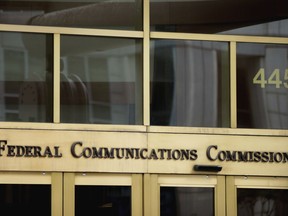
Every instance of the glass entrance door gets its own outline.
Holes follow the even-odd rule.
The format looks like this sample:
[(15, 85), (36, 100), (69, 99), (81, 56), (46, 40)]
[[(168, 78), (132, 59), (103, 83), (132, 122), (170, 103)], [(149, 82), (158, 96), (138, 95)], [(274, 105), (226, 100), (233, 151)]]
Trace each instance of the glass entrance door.
[(205, 175), (161, 175), (153, 174), (144, 176), (144, 216), (204, 216), (208, 215), (221, 216), (279, 216), (288, 215), (288, 178), (272, 177), (221, 176)]
[(184, 175), (147, 175), (144, 179), (145, 188), (144, 216), (188, 216), (195, 215), (199, 216), (214, 215), (225, 215), (225, 176), (196, 175), (192, 176)]
[(288, 215), (288, 179), (277, 177), (226, 176), (208, 175), (177, 175), (155, 174), (122, 174), (88, 173), (64, 173), (63, 190), (64, 216), (84, 216), (93, 214), (101, 216), (189, 216), (205, 216), (209, 215), (218, 216), (277, 216)]
[(86, 173), (64, 173), (64, 216), (87, 216), (92, 214), (100, 216), (142, 216), (142, 175), (136, 174), (108, 174)]
[(10, 216), (26, 215), (33, 216), (62, 216), (62, 207), (61, 203), (62, 197), (62, 173), (46, 173), (38, 172), (34, 173), (12, 172), (0, 172), (0, 206), (1, 212)]
[(238, 176), (236, 177), (232, 176), (227, 178), (227, 215), (244, 216), (277, 216), (288, 215), (288, 178), (272, 177), (267, 177), (263, 178), (257, 177)]

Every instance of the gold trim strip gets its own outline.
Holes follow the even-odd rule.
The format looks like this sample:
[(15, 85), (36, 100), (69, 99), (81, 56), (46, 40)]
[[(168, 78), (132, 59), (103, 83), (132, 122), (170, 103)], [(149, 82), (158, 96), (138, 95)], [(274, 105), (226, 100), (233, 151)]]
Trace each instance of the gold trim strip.
[(143, 190), (144, 202), (143, 204), (144, 208), (143, 213), (144, 211), (144, 216), (151, 216), (151, 210), (152, 212), (151, 205), (151, 183), (152, 185), (151, 179), (151, 175), (149, 174), (144, 174), (144, 186)]
[(226, 179), (226, 209), (227, 215), (237, 215), (237, 205), (236, 188), (234, 182), (234, 176), (227, 176)]
[(64, 123), (60, 124), (50, 123), (38, 123), (30, 122), (32, 123), (24, 122), (0, 122), (0, 128), (3, 129), (7, 129), (20, 130), (24, 129), (41, 130), (54, 130), (81, 131), (96, 131), (117, 132), (146, 132), (147, 130), (148, 129), (144, 126), (138, 125), (117, 125), (85, 124), (68, 124)]
[(230, 124), (231, 128), (237, 128), (237, 88), (236, 61), (236, 43), (234, 42), (230, 42)]
[(106, 174), (84, 173), (79, 173), (75, 175), (75, 185), (105, 185), (110, 186), (114, 185), (121, 186), (131, 186), (132, 184), (132, 179), (131, 175), (121, 174)]
[(135, 216), (142, 216), (143, 208), (143, 179), (141, 174), (132, 174), (132, 196), (131, 200), (132, 204), (132, 215)]
[(51, 188), (52, 192), (51, 197), (52, 195), (52, 216), (62, 216), (63, 211), (63, 207), (62, 203), (63, 199), (63, 184), (62, 173), (52, 173), (52, 184)]
[(143, 32), (141, 31), (115, 30), (93, 29), (87, 29), (83, 28), (83, 29), (78, 28), (56, 27), (37, 26), (21, 25), (14, 25), (0, 24), (0, 31), (21, 32), (33, 33), (60, 34), (80, 35), (89, 36), (99, 36), (120, 37), (139, 38), (143, 38)]
[(217, 183), (215, 187), (215, 212), (216, 216), (221, 216), (226, 215), (226, 202), (225, 185), (225, 176), (217, 176)]
[(150, 125), (150, 23), (149, 21), (150, 17), (149, 2), (148, 0), (144, 0), (143, 7), (144, 12), (143, 25), (144, 30), (143, 49), (143, 124), (146, 125)]
[(56, 123), (60, 123), (60, 34), (54, 34), (54, 40), (53, 59), (53, 122)]
[(227, 35), (207, 34), (199, 34), (181, 33), (177, 33), (157, 32), (151, 32), (151, 38), (156, 39), (169, 39), (190, 40), (199, 40), (204, 41), (202, 40), (215, 41), (231, 42), (229, 41), (241, 42), (262, 43), (268, 43), (287, 44), (288, 42), (288, 38), (286, 37), (279, 37), (259, 36), (247, 36)]
[[(147, 26), (144, 19), (144, 32), (140, 31), (117, 30), (97, 29), (74, 28), (62, 27), (33, 26), (23, 25), (16, 25), (0, 24), (0, 31), (20, 32), (39, 33), (64, 34), (94, 36), (103, 36), (120, 37), (139, 38), (143, 38), (145, 33), (145, 24)], [(288, 38), (286, 37), (255, 36), (226, 35), (208, 34), (181, 33), (152, 32), (150, 34), (150, 38), (161, 39), (198, 40), (220, 41), (224, 41), (229, 42), (229, 41), (242, 42), (265, 43), (273, 43), (288, 44)], [(148, 1), (144, 1), (144, 5), (149, 3)], [(146, 13), (145, 19), (149, 18)], [(145, 11), (149, 16), (149, 11)], [(149, 24), (147, 28), (150, 28)]]
[(190, 177), (183, 175), (168, 175), (170, 176), (163, 175), (159, 175), (158, 179), (158, 183), (162, 186), (168, 186), (187, 187), (185, 186), (194, 187), (214, 187), (217, 183), (217, 181), (216, 176), (202, 175), (198, 175), (188, 176)]
[(144, 174), (144, 216), (160, 216), (160, 187), (157, 181), (158, 179), (158, 175), (156, 174)]
[(64, 207), (64, 212), (63, 216), (74, 216), (75, 214), (75, 182), (74, 173), (64, 173), (64, 204), (63, 209)]
[(89, 124), (66, 124), (62, 123), (58, 124), (52, 123), (39, 123), (15, 122), (0, 122), (0, 129), (5, 130), (3, 129), (12, 130), (23, 130), (27, 129), (32, 130), (39, 130), (62, 131), (89, 131), (93, 132), (97, 131), (106, 132), (128, 132), (153, 133), (192, 134), (202, 134), (225, 135), (235, 135), (258, 136), (267, 136), (288, 137), (288, 130), (262, 129), (245, 129), (239, 128), (235, 129), (231, 128), (210, 128), (188, 127), (179, 127), (171, 126), (167, 127), (163, 126), (153, 126), (129, 125), (111, 125)]
[(235, 178), (235, 184), (237, 188), (286, 188), (287, 190), (288, 184), (288, 178), (274, 177), (266, 177), (264, 178), (260, 177), (242, 176), (233, 177)]
[(44, 173), (38, 172), (33, 173), (25, 172), (1, 172), (0, 175), (0, 184), (6, 184), (4, 183), (15, 184), (33, 184), (37, 185), (44, 184), (51, 184), (51, 175), (52, 174), (43, 172)]
[(157, 179), (158, 181), (158, 175), (154, 174), (152, 174), (151, 177), (151, 185), (150, 190), (151, 190), (150, 194), (151, 212), (150, 216), (160, 216), (160, 184), (159, 186)]
[(162, 133), (183, 134), (205, 134), (226, 135), (238, 135), (259, 136), (268, 136), (287, 137), (288, 135), (288, 130), (284, 130), (256, 129), (245, 129), (239, 128), (235, 129), (231, 128), (214, 128), (184, 127), (179, 127), (171, 126), (167, 127), (161, 126), (151, 126), (147, 128), (147, 132), (150, 133)]

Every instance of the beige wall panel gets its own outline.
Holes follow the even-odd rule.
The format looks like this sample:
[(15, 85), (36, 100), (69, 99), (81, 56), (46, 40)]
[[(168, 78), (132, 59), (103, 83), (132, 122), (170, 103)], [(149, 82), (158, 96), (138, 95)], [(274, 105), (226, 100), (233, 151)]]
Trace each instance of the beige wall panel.
[[(222, 170), (216, 174), (225, 175), (252, 175), (275, 176), (288, 176), (288, 159), (284, 162), (284, 155), (281, 162), (260, 162), (250, 161), (246, 162), (237, 160), (238, 161), (226, 161), (227, 157), (223, 162), (218, 159), (214, 161), (208, 160), (206, 153), (209, 146), (217, 146), (217, 149), (213, 148), (210, 152), (212, 158), (216, 158), (217, 154), (222, 151), (226, 152), (227, 151), (232, 152), (234, 151), (252, 154), (252, 160), (258, 160), (255, 152), (267, 152), (269, 158), (270, 156), (270, 152), (278, 154), (276, 159), (280, 161), (281, 157), (280, 154), (284, 153), (288, 154), (288, 137), (279, 137), (251, 136), (215, 135), (193, 134), (174, 134), (152, 133), (148, 135), (149, 149), (162, 149), (195, 150), (197, 151), (197, 159), (195, 160), (167, 159), (167, 154), (167, 150), (165, 154), (166, 158), (161, 160), (158, 153), (159, 159), (152, 159), (148, 161), (148, 172), (153, 173), (176, 173), (197, 174), (210, 173), (208, 172), (201, 172), (193, 170), (194, 165), (217, 165), (222, 166)], [(260, 155), (261, 159), (265, 160), (265, 158)], [(225, 153), (221, 153), (223, 158)], [(178, 156), (177, 151), (176, 153), (176, 159)]]
[[(15, 130), (1, 129), (0, 134), (0, 154), (0, 170), (41, 171), (67, 171), (72, 172), (76, 171), (87, 172), (138, 172), (142, 173), (147, 171), (147, 163), (145, 160), (135, 159), (119, 159), (115, 157), (114, 159), (108, 158), (83, 158), (85, 157), (77, 158), (73, 157), (70, 150), (72, 144), (76, 142), (82, 142), (83, 146), (76, 146), (76, 153), (79, 154), (84, 147), (93, 148), (91, 147), (102, 148), (145, 148), (147, 145), (146, 133), (104, 132), (98, 132), (92, 131), (88, 132), (78, 131), (61, 131), (39, 130)], [(59, 147), (59, 154), (61, 153), (63, 157), (24, 157), (26, 156), (16, 157), (17, 149), (14, 149), (13, 153), (16, 156), (8, 156), (8, 146), (34, 146), (41, 147), (41, 154), (45, 151), (46, 146), (49, 146), (54, 155), (54, 146)], [(4, 145), (3, 140), (8, 142)], [(5, 150), (1, 149), (5, 146)], [(35, 148), (31, 151), (34, 152)]]

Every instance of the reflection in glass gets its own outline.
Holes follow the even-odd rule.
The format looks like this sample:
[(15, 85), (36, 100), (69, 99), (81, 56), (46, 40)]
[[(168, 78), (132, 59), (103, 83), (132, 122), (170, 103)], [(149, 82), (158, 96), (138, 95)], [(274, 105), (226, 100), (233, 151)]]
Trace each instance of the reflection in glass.
[(160, 216), (189, 216), (193, 215), (202, 216), (210, 216), (214, 215), (214, 188), (206, 188), (184, 187), (160, 187)]
[(151, 77), (152, 81), (151, 86), (151, 125), (158, 125), (189, 126), (202, 127), (229, 127), (229, 52), (227, 43), (203, 41), (160, 40), (155, 40), (151, 42)]
[(276, 129), (288, 129), (288, 62), (288, 45), (259, 44), (244, 43), (238, 43), (237, 48), (237, 123), (239, 128), (253, 128)]
[(150, 8), (151, 18), (151, 31), (181, 32), (195, 33), (224, 34), (261, 35), (288, 36), (288, 13), (287, 9), (288, 5), (288, 1), (255, 0), (235, 0), (231, 1), (223, 0), (184, 0), (180, 1), (174, 0), (151, 0)]
[(137, 39), (72, 36), (62, 36), (61, 39), (61, 103), (61, 122), (72, 123), (87, 123), (110, 124), (142, 124), (142, 104), (141, 100), (142, 96), (142, 62), (141, 57), (142, 53), (141, 42)]
[(98, 216), (131, 216), (131, 186), (75, 186), (75, 216), (97, 215)]
[(288, 190), (272, 189), (237, 189), (237, 215), (240, 216), (281, 216), (288, 215), (288, 205), (287, 207), (288, 199)]
[(22, 215), (37, 216), (41, 215), (42, 216), (51, 216), (51, 185), (36, 185), (0, 184), (0, 208), (3, 215), (16, 216)]
[(52, 66), (52, 39), (51, 35), (33, 34), (4, 32), (0, 32), (0, 106), (0, 121), (42, 122), (52, 122)]
[(288, 19), (284, 19), (282, 20), (267, 22), (259, 24), (255, 24), (237, 28), (231, 30), (220, 32), (219, 31), (220, 34), (239, 35), (243, 35), (262, 36), (272, 36), (270, 37), (276, 36), (280, 36), (287, 37), (288, 35)]
[(19, 24), (26, 25), (49, 26), (71, 27), (92, 28), (122, 29), (129, 30), (142, 30), (142, 0), (111, 0), (107, 1), (91, 0), (45, 0), (47, 1), (39, 0), (28, 1), (10, 0), (0, 0), (0, 24)]

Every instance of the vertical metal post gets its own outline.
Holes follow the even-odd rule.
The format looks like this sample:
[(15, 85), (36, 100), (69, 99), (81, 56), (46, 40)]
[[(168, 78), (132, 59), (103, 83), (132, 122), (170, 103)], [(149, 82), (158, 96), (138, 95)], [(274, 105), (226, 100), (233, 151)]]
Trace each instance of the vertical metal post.
[(142, 216), (143, 214), (143, 185), (142, 174), (133, 174), (132, 177), (132, 215), (138, 216)]
[(51, 193), (52, 201), (52, 216), (62, 216), (63, 212), (63, 180), (62, 173), (52, 173), (51, 178), (51, 187), (52, 195)]
[(54, 40), (53, 58), (53, 122), (56, 123), (60, 123), (60, 34), (56, 34), (55, 32), (54, 36)]
[(236, 72), (236, 42), (232, 42), (231, 40), (230, 45), (230, 99), (231, 97), (230, 106), (230, 124), (231, 128), (237, 128), (237, 91)]
[(75, 214), (75, 174), (73, 173), (64, 173), (64, 212), (63, 216), (74, 216)]
[(143, 0), (143, 29), (144, 33), (143, 44), (143, 124), (146, 125), (150, 125), (150, 21), (149, 23), (150, 15), (149, 0)]

